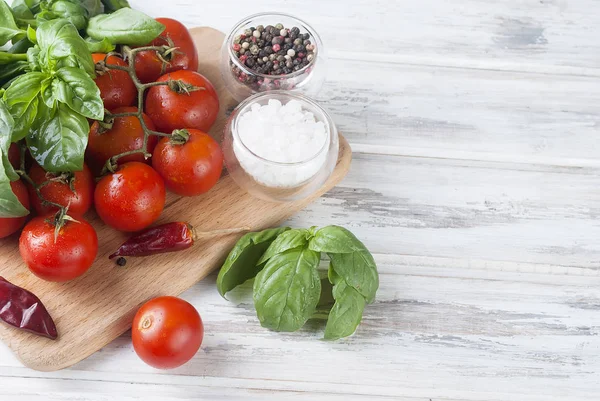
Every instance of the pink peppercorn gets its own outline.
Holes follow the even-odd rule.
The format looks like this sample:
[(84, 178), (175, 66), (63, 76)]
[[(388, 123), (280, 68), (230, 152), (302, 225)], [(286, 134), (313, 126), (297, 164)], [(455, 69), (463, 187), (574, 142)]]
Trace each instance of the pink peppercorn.
[(236, 51), (240, 51), (241, 47), (241, 45), (239, 44), (234, 44), (233, 46), (233, 50)]
[(243, 63), (247, 60), (247, 56), (245, 55), (243, 55), (239, 57), (239, 60)]
[(276, 44), (272, 46), (272, 48), (274, 52), (278, 52), (281, 48), (282, 47), (278, 44)]
[(297, 54), (298, 58), (299, 58), (301, 59), (305, 57), (305, 53), (304, 53), (301, 52)]

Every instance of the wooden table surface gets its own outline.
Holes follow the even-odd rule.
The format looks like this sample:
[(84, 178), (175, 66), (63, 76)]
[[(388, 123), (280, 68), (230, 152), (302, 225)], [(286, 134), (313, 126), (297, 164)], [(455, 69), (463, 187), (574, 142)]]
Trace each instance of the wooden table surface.
[(308, 20), (322, 36), (329, 55), (329, 78), (319, 97), (353, 146), (355, 156), (350, 173), (343, 183), (288, 222), (293, 226), (338, 224), (352, 229), (374, 253), (382, 280), (376, 303), (367, 307), (362, 325), (353, 337), (334, 343), (320, 341), (323, 327), (316, 323), (296, 334), (272, 333), (260, 327), (246, 286), (235, 294), (236, 303), (227, 302), (216, 293), (214, 274), (182, 295), (200, 311), (207, 329), (202, 349), (190, 363), (174, 371), (157, 371), (143, 364), (133, 352), (129, 332), (72, 369), (45, 374), (24, 368), (4, 345), (0, 345), (0, 400), (59, 400), (63, 401), (220, 399), (225, 400), (298, 400), (509, 401), (591, 400), (600, 398), (600, 26), (600, 3), (596, 0), (423, 0), (419, 1), (221, 0), (213, 2), (192, 0), (132, 0), (132, 5), (154, 16), (171, 16), (191, 26), (209, 25), (226, 31), (244, 16), (261, 11), (282, 10)]

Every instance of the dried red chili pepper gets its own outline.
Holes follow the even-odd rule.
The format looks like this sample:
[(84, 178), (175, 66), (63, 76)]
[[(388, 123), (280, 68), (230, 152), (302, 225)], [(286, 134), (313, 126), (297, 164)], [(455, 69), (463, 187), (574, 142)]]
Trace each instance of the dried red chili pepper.
[(39, 298), (32, 293), (7, 281), (2, 277), (0, 277), (0, 319), (6, 323), (17, 328), (42, 336), (52, 339), (56, 339), (58, 334), (55, 324), (47, 310)]
[(183, 222), (172, 222), (147, 229), (133, 236), (120, 246), (116, 252), (109, 256), (109, 259), (126, 256), (148, 256), (162, 253), (173, 252), (190, 248), (197, 240), (226, 235), (239, 233), (248, 230), (244, 228), (240, 229), (233, 229), (217, 230), (209, 232), (197, 232), (190, 224)]

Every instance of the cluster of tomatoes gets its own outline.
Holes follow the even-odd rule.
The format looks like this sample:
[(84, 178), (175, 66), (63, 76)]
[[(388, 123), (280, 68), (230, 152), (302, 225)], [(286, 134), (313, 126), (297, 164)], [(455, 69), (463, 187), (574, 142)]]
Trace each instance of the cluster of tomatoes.
[[(218, 143), (206, 133), (216, 120), (219, 109), (219, 100), (211, 83), (199, 73), (197, 52), (189, 31), (179, 22), (171, 19), (158, 18), (167, 28), (150, 46), (174, 45), (175, 49), (166, 59), (154, 50), (137, 52), (135, 59), (136, 77), (143, 83), (177, 81), (185, 87), (199, 88), (192, 91), (179, 91), (172, 85), (152, 85), (146, 90), (142, 115), (147, 129), (172, 135), (162, 137), (150, 136), (145, 140), (145, 133), (138, 116), (138, 90), (127, 70), (110, 69), (111, 65), (127, 67), (128, 63), (117, 55), (93, 54), (94, 62), (109, 65), (96, 79), (106, 109), (113, 115), (125, 115), (108, 121), (95, 121), (91, 126), (83, 171), (59, 175), (48, 173), (33, 161), (27, 174), (31, 182), (12, 182), (13, 190), (22, 204), (37, 214), (23, 229), (19, 242), (20, 253), (29, 268), (36, 276), (48, 281), (67, 281), (80, 276), (88, 270), (97, 256), (98, 240), (95, 230), (82, 216), (93, 206), (104, 223), (120, 231), (133, 232), (144, 229), (157, 220), (164, 208), (167, 189), (181, 196), (195, 196), (206, 192), (216, 184), (222, 172), (223, 156)], [(155, 367), (168, 368), (178, 366), (191, 358), (200, 347), (203, 333), (202, 321), (193, 306), (178, 298), (162, 297), (147, 303), (138, 313), (133, 324), (133, 341), (135, 349), (143, 360)], [(0, 219), (0, 238), (13, 234), (25, 224), (27, 217)], [(119, 158), (117, 168), (101, 177), (97, 183), (95, 177), (106, 171), (107, 161), (117, 155), (143, 148), (145, 144), (146, 152), (129, 154)], [(19, 164), (19, 149), (13, 145), (9, 156), (16, 168)], [(67, 219), (57, 214), (58, 208), (52, 204), (67, 207)], [(179, 341), (170, 341), (169, 329)]]

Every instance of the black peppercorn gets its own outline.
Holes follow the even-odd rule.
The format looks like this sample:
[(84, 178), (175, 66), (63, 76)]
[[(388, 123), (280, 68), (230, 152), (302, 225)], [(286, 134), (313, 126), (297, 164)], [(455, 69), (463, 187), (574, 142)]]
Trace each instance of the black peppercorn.
[(290, 44), (284, 44), (283, 47), (284, 50), (286, 51), (292, 48), (292, 45)]
[(293, 41), (293, 39), (289, 37), (286, 37), (284, 40), (285, 43), (287, 44), (291, 44)]
[(266, 46), (265, 45), (264, 50), (267, 55), (274, 53), (273, 52), (272, 46)]
[(273, 45), (280, 44), (282, 44), (284, 39), (284, 38), (280, 36), (277, 36), (273, 38), (271, 42)]
[(261, 58), (267, 55), (267, 54), (263, 48), (262, 51), (261, 49), (258, 53), (258, 56)]
[(299, 65), (299, 59), (294, 59), (293, 62), (294, 65)]
[(123, 267), (127, 264), (127, 260), (123, 257), (119, 257), (116, 261), (116, 264), (121, 267)]

